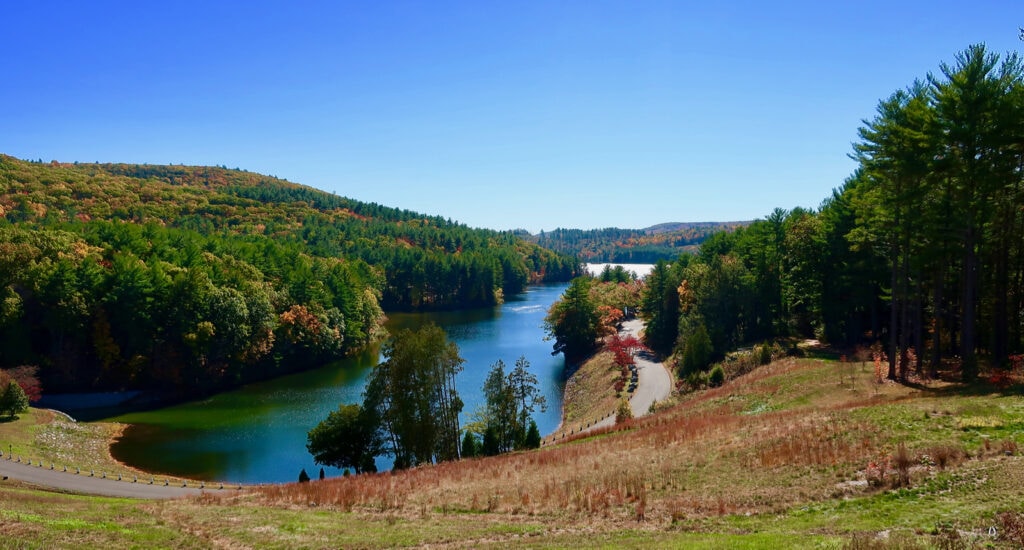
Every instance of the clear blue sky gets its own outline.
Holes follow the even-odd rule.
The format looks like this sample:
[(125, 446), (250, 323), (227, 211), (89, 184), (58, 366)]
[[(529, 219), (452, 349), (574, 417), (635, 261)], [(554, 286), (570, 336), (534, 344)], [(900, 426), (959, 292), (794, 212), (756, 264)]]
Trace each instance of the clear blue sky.
[(796, 2), (583, 1), (575, 2), (285, 2), (12, 0), (3, 4), (0, 32), (0, 153), (42, 160), (225, 165), (277, 176), (350, 197), (447, 217), (475, 226), (502, 229), (641, 227), (667, 221), (725, 221), (761, 218), (777, 207), (816, 207), (855, 167), (847, 156), (861, 120), (872, 116), (878, 100), (930, 72), (972, 43), (984, 42), (995, 52), (1021, 51), (1017, 28), (1024, 25), (1024, 10), (1019, 2), (920, 1)]

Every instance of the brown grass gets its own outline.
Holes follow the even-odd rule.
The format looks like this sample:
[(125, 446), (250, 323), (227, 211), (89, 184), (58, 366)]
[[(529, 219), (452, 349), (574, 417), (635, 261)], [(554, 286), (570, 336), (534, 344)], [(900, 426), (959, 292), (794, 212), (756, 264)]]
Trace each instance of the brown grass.
[[(428, 466), (410, 470), (259, 488), (233, 495), (212, 494), (179, 503), (141, 504), (147, 519), (170, 541), (181, 534), (206, 546), (355, 547), (429, 546), (453, 547), (508, 546), (580, 546), (607, 539), (605, 546), (647, 547), (714, 540), (727, 546), (729, 538), (768, 529), (784, 540), (796, 534), (822, 537), (834, 547), (840, 536), (853, 547), (911, 547), (942, 518), (967, 519), (966, 528), (979, 532), (994, 523), (1006, 534), (1023, 532), (1019, 496), (1021, 464), (1014, 430), (1024, 403), (1015, 396), (992, 397), (936, 382), (926, 389), (876, 382), (870, 369), (853, 369), (854, 381), (837, 384), (835, 363), (811, 359), (785, 359), (754, 371), (715, 389), (681, 396), (676, 406), (534, 451)], [(9, 525), (25, 540), (49, 532), (19, 516)], [(932, 535), (934, 542), (952, 541), (959, 528), (955, 526)], [(889, 525), (914, 527), (893, 530), (893, 538), (878, 537)], [(40, 502), (36, 514), (43, 518), (46, 505)]]
[[(658, 414), (573, 438), (537, 451), (435, 465), (404, 471), (263, 488), (258, 493), (260, 501), (270, 505), (326, 507), (341, 510), (363, 510), (408, 515), (430, 510), (586, 517), (593, 516), (620, 521), (657, 520), (739, 513), (763, 513), (785, 509), (795, 503), (830, 496), (837, 478), (852, 479), (879, 450), (879, 427), (853, 418), (849, 411), (879, 399), (847, 392), (843, 398), (821, 398), (822, 403), (753, 415), (745, 413), (750, 397), (774, 388), (775, 393), (815, 394), (815, 385), (779, 388), (778, 377), (802, 373), (810, 381), (823, 379), (817, 372), (827, 367), (814, 360), (787, 360), (751, 373), (722, 387), (686, 397), (681, 404)], [(835, 387), (833, 378), (821, 382)]]
[(569, 378), (566, 382), (563, 401), (563, 415), (560, 427), (553, 435), (560, 441), (563, 436), (573, 435), (614, 413), (618, 400), (615, 384), (620, 378), (620, 368), (616, 366), (612, 352), (600, 352), (580, 366)]

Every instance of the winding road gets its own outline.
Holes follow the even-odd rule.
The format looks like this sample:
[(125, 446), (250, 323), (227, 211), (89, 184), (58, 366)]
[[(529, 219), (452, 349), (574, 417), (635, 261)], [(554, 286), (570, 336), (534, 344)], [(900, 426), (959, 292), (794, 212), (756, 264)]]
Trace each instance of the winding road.
[(222, 491), (219, 484), (212, 484), (204, 489), (195, 487), (195, 482), (189, 482), (194, 486), (184, 488), (179, 484), (164, 485), (164, 481), (158, 481), (151, 485), (148, 479), (135, 481), (131, 479), (120, 480), (89, 475), (85, 473), (77, 474), (71, 471), (65, 472), (61, 469), (50, 470), (48, 466), (31, 465), (10, 460), (5, 456), (0, 462), (0, 470), (5, 482), (10, 479), (70, 492), (102, 496), (150, 499), (165, 499), (199, 495), (206, 491)]
[[(638, 376), (637, 386), (630, 398), (630, 403), (634, 418), (647, 415), (652, 404), (665, 399), (671, 394), (672, 384), (670, 374), (663, 364), (652, 360), (652, 356), (647, 352), (640, 352), (634, 357)], [(644, 324), (640, 319), (633, 319), (623, 323), (620, 333), (623, 336), (631, 335), (638, 338)], [(586, 431), (612, 426), (616, 423), (613, 415), (598, 422)]]

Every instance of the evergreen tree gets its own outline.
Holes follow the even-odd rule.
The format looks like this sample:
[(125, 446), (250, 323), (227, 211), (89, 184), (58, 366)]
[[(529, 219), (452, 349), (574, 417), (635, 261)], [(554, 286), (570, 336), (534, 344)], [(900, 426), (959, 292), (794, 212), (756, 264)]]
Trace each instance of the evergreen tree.
[(488, 425), (485, 430), (483, 437), (481, 449), (481, 454), (485, 456), (496, 456), (502, 452), (499, 439), (493, 427)]
[(535, 421), (531, 418), (524, 442), (523, 448), (528, 449), (535, 449), (540, 447), (541, 443), (541, 436), (537, 425)]
[(468, 430), (466, 430), (461, 445), (461, 458), (473, 458), (479, 454), (478, 446), (475, 434)]
[(592, 279), (588, 277), (578, 277), (572, 281), (560, 300), (553, 304), (545, 320), (545, 328), (550, 338), (555, 340), (553, 355), (563, 353), (568, 364), (576, 363), (584, 359), (595, 347), (600, 319), (596, 306), (589, 295)]

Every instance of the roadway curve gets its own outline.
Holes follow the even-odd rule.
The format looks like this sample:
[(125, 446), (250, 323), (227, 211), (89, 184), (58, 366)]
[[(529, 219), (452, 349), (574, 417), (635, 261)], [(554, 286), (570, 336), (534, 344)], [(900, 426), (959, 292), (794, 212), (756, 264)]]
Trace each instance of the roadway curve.
[[(638, 377), (637, 386), (629, 400), (634, 417), (646, 416), (652, 404), (665, 399), (671, 394), (672, 384), (670, 375), (663, 363), (655, 362), (649, 352), (642, 351), (634, 356)], [(623, 323), (620, 335), (625, 336), (631, 335), (638, 338), (645, 325), (640, 319), (633, 319)], [(596, 423), (589, 430), (612, 426), (616, 423), (613, 415)]]
[(27, 483), (76, 493), (115, 497), (123, 497), (147, 499), (165, 499), (199, 495), (206, 491), (219, 491), (220, 484), (212, 484), (204, 489), (196, 487), (196, 482), (189, 482), (192, 487), (182, 487), (180, 483), (165, 485), (162, 480), (150, 485), (148, 479), (135, 482), (130, 479), (120, 481), (115, 478), (103, 478), (99, 475), (91, 476), (85, 473), (77, 474), (71, 471), (65, 472), (61, 469), (50, 470), (48, 466), (39, 466), (16, 462), (5, 456), (0, 462), (0, 473), (6, 479), (18, 480)]

